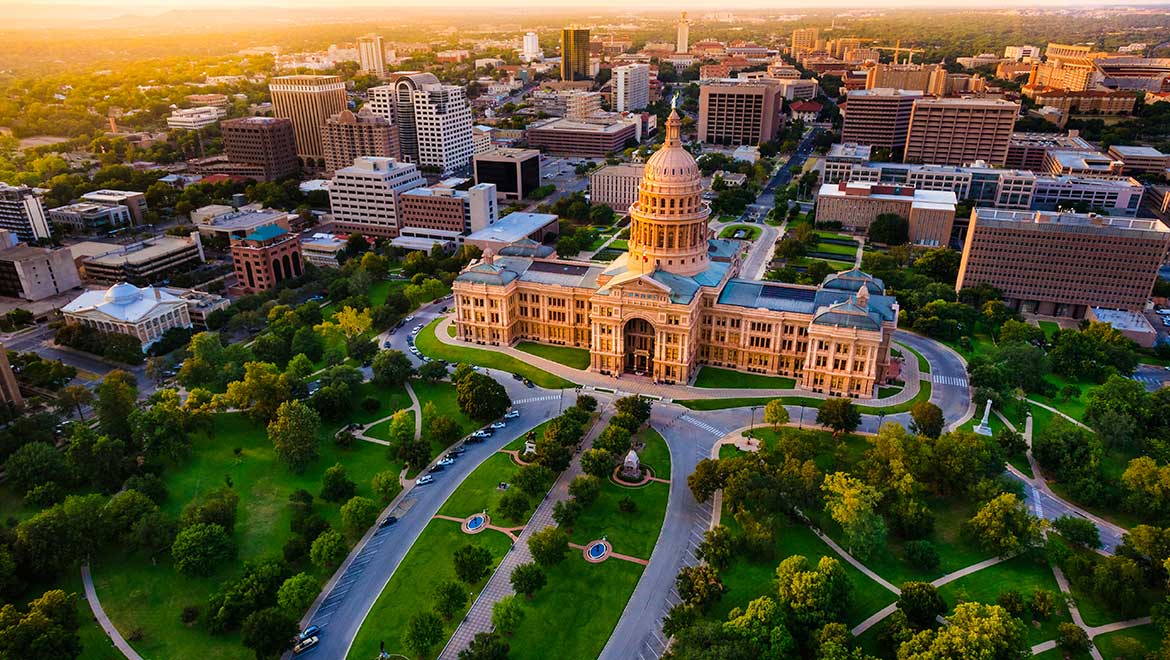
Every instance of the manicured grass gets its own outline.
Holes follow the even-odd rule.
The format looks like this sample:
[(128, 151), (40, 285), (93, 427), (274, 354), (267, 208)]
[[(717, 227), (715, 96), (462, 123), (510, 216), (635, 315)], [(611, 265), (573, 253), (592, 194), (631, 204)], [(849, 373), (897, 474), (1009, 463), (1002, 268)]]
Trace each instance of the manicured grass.
[(456, 387), (451, 383), (444, 381), (438, 381), (431, 383), (415, 379), (411, 383), (422, 410), (422, 438), (427, 440), (431, 443), (432, 456), (446, 449), (446, 445), (432, 438), (429, 432), (429, 426), (432, 418), (428, 413), (428, 403), (433, 403), (435, 407), (435, 414), (452, 419), (460, 429), (461, 436), (472, 432), (481, 426), (462, 412), (458, 405)]
[(669, 479), (671, 474), (671, 465), (669, 449), (665, 441), (658, 432), (651, 428), (646, 428), (637, 434), (634, 439), (645, 444), (645, 448), (639, 453), (640, 463), (652, 468), (654, 476), (663, 479)]
[[(511, 546), (511, 541), (505, 534), (489, 530), (473, 535), (464, 534), (457, 522), (433, 519), (424, 529), (402, 561), (366, 617), (347, 656), (356, 660), (365, 660), (378, 657), (380, 643), (384, 641), (388, 652), (414, 656), (405, 646), (403, 639), (410, 618), (416, 613), (430, 609), (433, 604), (432, 594), (439, 584), (456, 579), (452, 557), (456, 549), (468, 544), (488, 549), (494, 558), (493, 567), (498, 565)], [(444, 641), (436, 645), (427, 657), (435, 657), (461, 620), (462, 615), (457, 615), (444, 625)], [(470, 593), (466, 606), (468, 610), (487, 578), (476, 585), (465, 585)]]
[(590, 564), (583, 559), (581, 551), (570, 549), (569, 555), (559, 564), (546, 570), (547, 584), (531, 600), (525, 602), (525, 618), (512, 637), (506, 640), (510, 646), (509, 658), (513, 660), (544, 660), (548, 658), (597, 658), (609, 638), (635, 587), (643, 569), (640, 565), (612, 558), (599, 564)]
[[(754, 240), (759, 237), (761, 230), (758, 226), (747, 225), (743, 224), (736, 224), (725, 227), (719, 234), (719, 238), (724, 239), (730, 239), (737, 238), (741, 240)], [(743, 231), (745, 235), (738, 237), (734, 235), (739, 231)]]
[(880, 412), (884, 412), (888, 414), (908, 411), (917, 403), (925, 401), (929, 401), (932, 389), (932, 381), (925, 379), (920, 381), (918, 393), (911, 399), (902, 403), (888, 406), (869, 406), (859, 405), (858, 408), (863, 414), (876, 414)]
[(624, 239), (616, 239), (611, 241), (607, 247), (607, 248), (612, 250), (627, 251), (629, 247), (628, 240)]
[(719, 447), (718, 459), (723, 459), (732, 458), (746, 454), (747, 452), (733, 445), (726, 444)]
[(930, 367), (929, 363), (923, 355), (913, 348), (908, 345), (902, 344), (897, 344), (900, 348), (904, 349), (914, 355), (917, 361), (919, 371), (923, 374), (930, 374)]
[(457, 330), (455, 324), (450, 324), (447, 328), (447, 335), (453, 338), (457, 336)]
[(536, 356), (541, 357), (574, 369), (583, 370), (588, 368), (590, 363), (590, 354), (587, 349), (543, 344), (526, 341), (516, 345), (517, 349)]
[(572, 382), (527, 364), (511, 356), (493, 351), (478, 349), (467, 346), (453, 346), (440, 342), (435, 335), (435, 327), (439, 321), (435, 320), (426, 326), (416, 337), (416, 345), (422, 353), (435, 359), (443, 359), (449, 362), (457, 363), (462, 362), (518, 374), (527, 378), (537, 385), (551, 389), (573, 387)]
[(1057, 330), (1061, 329), (1058, 323), (1051, 321), (1038, 321), (1037, 324), (1040, 329), (1044, 331), (1046, 337), (1049, 341)]
[(853, 261), (847, 261), (827, 259), (823, 259), (806, 257), (798, 257), (798, 258), (787, 261), (787, 265), (794, 267), (803, 267), (807, 268), (813, 261), (821, 261), (827, 264), (833, 269), (837, 271), (847, 270), (853, 267)]
[[(315, 495), (320, 492), (323, 471), (337, 462), (344, 464), (360, 495), (371, 497), (370, 481), (375, 472), (392, 468), (382, 447), (360, 442), (347, 450), (338, 449), (323, 430), (319, 458), (300, 475), (290, 472), (277, 458), (263, 428), (239, 414), (216, 415), (214, 435), (196, 440), (190, 457), (165, 473), (170, 496), (161, 508), (173, 517), (191, 500), (223, 485), (228, 478), (240, 496), (235, 538), (239, 551), (237, 559), (207, 578), (189, 578), (178, 575), (165, 555), (156, 565), (120, 550), (95, 559), (91, 565), (97, 590), (107, 613), (125, 636), (140, 628), (143, 638), (133, 646), (145, 657), (206, 657), (250, 659), (255, 655), (240, 644), (238, 632), (212, 636), (206, 631), (206, 600), (225, 581), (239, 576), (245, 561), (281, 554), (281, 548), (290, 535), (291, 511), (288, 506), (288, 495), (302, 487)], [(317, 500), (314, 510), (340, 530), (339, 504)], [(198, 605), (203, 611), (200, 621), (188, 628), (179, 621), (179, 612), (187, 605)], [(331, 572), (307, 567), (323, 582)]]
[[(667, 484), (652, 482), (640, 488), (626, 488), (606, 479), (598, 499), (587, 507), (573, 525), (571, 536), (573, 542), (584, 545), (604, 537), (611, 543), (615, 552), (648, 560), (656, 543), (666, 510), (669, 488)], [(623, 512), (619, 510), (619, 502), (628, 496), (638, 506), (634, 512)]]
[(498, 487), (500, 483), (513, 483), (516, 472), (520, 469), (509, 454), (495, 453), (490, 456), (470, 475), (465, 479), (439, 510), (439, 514), (462, 518), (487, 510), (493, 525), (503, 527), (510, 527), (523, 525), (539, 502), (531, 501), (527, 511), (516, 520), (505, 518), (498, 510), (498, 503), (506, 491)]
[[(392, 415), (399, 410), (410, 407), (412, 402), (404, 387), (386, 387), (377, 384), (372, 381), (368, 381), (360, 384), (352, 393), (352, 398), (354, 409), (345, 423), (353, 422), (364, 425)], [(361, 405), (362, 401), (369, 396), (374, 397), (381, 403), (380, 407), (371, 412), (364, 410)], [(337, 426), (344, 426), (344, 423)]]
[[(389, 431), (392, 420), (386, 419), (370, 427), (365, 433), (366, 436), (388, 441), (390, 440)], [(412, 420), (412, 424), (411, 428), (413, 428), (414, 411), (407, 411)]]
[[(68, 594), (72, 593), (77, 595), (76, 603), (78, 627), (77, 633), (82, 646), (82, 651), (78, 660), (123, 660), (124, 656), (114, 647), (112, 642), (93, 616), (89, 603), (85, 598), (85, 594), (79, 570), (75, 567), (69, 569), (66, 574), (61, 576), (61, 583), (54, 588), (60, 588)], [(42, 592), (38, 589), (35, 594), (30, 592), (26, 597), (14, 599), (14, 603), (25, 606), (29, 600), (39, 597)]]
[(1104, 634), (1093, 639), (1094, 643), (1104, 658), (1110, 659), (1118, 657), (1119, 651), (1117, 641), (1125, 636), (1138, 641), (1147, 651), (1154, 652), (1161, 646), (1161, 636), (1156, 627), (1151, 624), (1147, 624), (1110, 633)]
[(813, 250), (814, 252), (839, 255), (851, 258), (855, 257), (857, 250), (857, 245), (850, 246), (822, 241), (818, 243)]
[(542, 437), (545, 430), (551, 420), (541, 423), (526, 433), (519, 436), (505, 446), (504, 449), (509, 450), (514, 450), (523, 453), (524, 446), (527, 438), (528, 433), (534, 433), (534, 438), (538, 439)]
[(902, 391), (905, 387), (901, 386), (879, 386), (878, 391), (878, 398), (884, 398), (892, 396)]
[[(410, 283), (408, 280), (378, 280), (371, 284), (366, 294), (372, 308), (375, 308), (385, 303), (391, 291), (402, 290)], [(335, 304), (331, 303), (322, 308), (322, 317), (329, 320), (339, 309)]]
[(718, 389), (728, 389), (732, 388), (745, 389), (791, 389), (795, 387), (796, 381), (792, 378), (742, 372), (709, 366), (702, 366), (694, 382), (694, 387)]
[(824, 239), (828, 239), (836, 241), (845, 241), (853, 243), (855, 246), (859, 243), (855, 238), (847, 234), (833, 232), (822, 230), (818, 230), (813, 233), (820, 238)]
[[(1087, 402), (1087, 397), (1089, 390), (1098, 384), (1090, 381), (1071, 381), (1055, 374), (1047, 374), (1044, 379), (1053, 384), (1058, 396), (1052, 397), (1029, 393), (1028, 398), (1045, 404), (1060, 411), (1077, 420), (1083, 421)], [(1071, 383), (1081, 390), (1078, 396), (1066, 399), (1060, 394), (1060, 390)]]
[(1039, 626), (1027, 625), (1029, 643), (1034, 644), (1055, 638), (1059, 623), (1070, 620), (1060, 597), (1060, 592), (1050, 567), (1031, 558), (1021, 556), (1008, 560), (945, 585), (938, 590), (951, 609), (960, 602), (974, 601), (993, 604), (1002, 592), (1012, 590), (1019, 591), (1026, 601), (1036, 589), (1048, 590), (1057, 596), (1057, 609), (1055, 614)]

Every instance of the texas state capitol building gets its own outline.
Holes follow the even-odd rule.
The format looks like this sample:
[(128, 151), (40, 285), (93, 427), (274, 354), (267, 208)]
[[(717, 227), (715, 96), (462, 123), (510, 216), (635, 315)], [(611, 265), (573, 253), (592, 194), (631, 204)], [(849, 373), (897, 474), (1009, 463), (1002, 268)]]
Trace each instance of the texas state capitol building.
[(741, 242), (715, 239), (708, 227), (709, 207), (702, 199), (701, 173), (694, 159), (681, 145), (679, 116), (673, 112), (666, 123), (665, 145), (647, 160), (636, 203), (631, 204), (629, 250), (609, 265), (563, 260), (530, 240), (510, 245), (471, 264), (454, 280), (457, 338), (472, 343), (506, 346), (521, 340), (589, 349), (591, 371), (609, 375), (635, 374), (666, 383), (689, 383), (702, 364), (796, 378), (802, 389), (858, 398), (873, 397), (876, 384), (885, 382), (890, 362), (890, 341), (898, 323), (898, 306), (879, 280), (857, 270), (830, 275), (817, 287), (738, 279)]

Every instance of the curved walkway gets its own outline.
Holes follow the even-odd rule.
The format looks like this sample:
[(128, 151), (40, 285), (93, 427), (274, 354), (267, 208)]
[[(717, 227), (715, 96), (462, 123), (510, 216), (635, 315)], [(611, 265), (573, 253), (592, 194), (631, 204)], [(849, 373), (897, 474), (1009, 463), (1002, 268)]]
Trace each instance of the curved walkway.
[(92, 580), (88, 564), (83, 564), (80, 570), (86, 599), (95, 618), (103, 630), (111, 640), (116, 648), (129, 660), (143, 660), (141, 656), (137, 653), (123, 637), (105, 613), (96, 593)]

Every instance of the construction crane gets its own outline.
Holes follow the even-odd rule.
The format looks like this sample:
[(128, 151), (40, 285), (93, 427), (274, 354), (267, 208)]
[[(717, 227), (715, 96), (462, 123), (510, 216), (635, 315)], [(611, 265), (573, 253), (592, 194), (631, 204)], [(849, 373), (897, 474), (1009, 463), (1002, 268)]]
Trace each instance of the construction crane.
[(902, 48), (900, 40), (897, 40), (895, 47), (874, 47), (878, 50), (890, 50), (894, 51), (894, 64), (898, 64), (899, 54), (905, 51), (908, 55), (906, 63), (911, 64), (913, 63), (913, 55), (916, 53), (922, 53), (926, 51), (922, 49), (906, 48)]

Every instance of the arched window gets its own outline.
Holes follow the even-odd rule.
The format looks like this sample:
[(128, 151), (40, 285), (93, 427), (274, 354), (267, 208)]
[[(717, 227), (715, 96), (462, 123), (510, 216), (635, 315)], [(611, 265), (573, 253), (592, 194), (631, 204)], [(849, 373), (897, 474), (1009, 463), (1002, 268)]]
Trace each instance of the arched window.
[(279, 282), (283, 280), (283, 275), (280, 264), (279, 259), (273, 259), (272, 264), (272, 269), (274, 277), (275, 282)]

